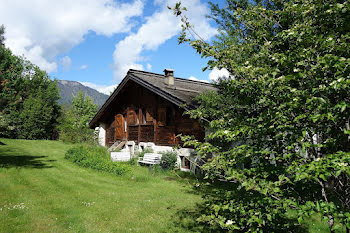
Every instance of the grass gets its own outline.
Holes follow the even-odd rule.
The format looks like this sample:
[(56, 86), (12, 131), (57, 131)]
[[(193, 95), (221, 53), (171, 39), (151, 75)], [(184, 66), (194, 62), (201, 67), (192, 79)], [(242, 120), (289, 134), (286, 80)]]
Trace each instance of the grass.
[(0, 139), (0, 232), (141, 232), (186, 232), (187, 229), (180, 227), (174, 219), (180, 209), (194, 207), (195, 203), (199, 203), (202, 199), (197, 195), (193, 194), (189, 185), (174, 178), (169, 179), (168, 175), (150, 173), (146, 167), (132, 167), (132, 171), (126, 175), (119, 177), (114, 175), (80, 167), (64, 159), (64, 153), (72, 146), (56, 141), (36, 141)]
[[(167, 173), (157, 172), (149, 172), (146, 167), (131, 166), (131, 171), (123, 176), (119, 176), (81, 167), (65, 159), (64, 155), (67, 150), (74, 146), (55, 141), (39, 141), (0, 139), (0, 233), (25, 232), (179, 232), (209, 232), (208, 228), (197, 224), (195, 220), (201, 213), (197, 211), (206, 206), (201, 205), (200, 191), (194, 191), (186, 181), (191, 179), (191, 175), (187, 173), (182, 174), (182, 179)], [(329, 232), (327, 225), (317, 216), (313, 216), (304, 226), (305, 231), (313, 233), (324, 233)], [(346, 232), (342, 228), (336, 232)]]

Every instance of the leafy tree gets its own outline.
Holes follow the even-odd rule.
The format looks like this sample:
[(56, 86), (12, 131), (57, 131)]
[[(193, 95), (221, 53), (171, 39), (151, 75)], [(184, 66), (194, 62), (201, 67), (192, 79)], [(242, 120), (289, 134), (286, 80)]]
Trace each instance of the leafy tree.
[(60, 137), (63, 141), (74, 142), (74, 143), (81, 142), (92, 142), (94, 138), (94, 130), (90, 129), (88, 125), (89, 122), (95, 114), (97, 110), (97, 105), (93, 103), (92, 97), (88, 96), (84, 96), (84, 93), (80, 90), (75, 97), (72, 97), (72, 104), (70, 108), (64, 113), (61, 120), (60, 131)]
[(191, 117), (208, 119), (208, 141), (203, 143), (187, 138), (187, 143), (195, 146), (199, 155), (207, 161), (203, 166), (207, 179), (216, 182), (220, 179), (229, 182), (229, 188), (216, 196), (206, 196), (207, 204), (206, 211), (198, 220), (224, 230), (231, 230), (255, 232), (269, 232), (278, 229), (293, 227), (285, 214), (291, 209), (295, 209), (299, 223), (306, 217), (318, 212), (327, 223), (332, 233), (342, 224), (350, 231), (350, 68), (350, 3), (346, 1), (329, 0), (325, 1), (311, 0), (296, 0), (292, 1), (274, 0), (266, 1), (236, 0), (228, 0), (224, 9), (215, 4), (211, 4), (211, 18), (215, 20), (219, 27), (219, 35), (210, 43), (197, 39), (189, 39), (187, 34), (198, 35), (184, 14), (185, 9), (179, 3), (173, 8), (174, 14), (181, 17), (183, 22), (183, 34), (179, 37), (180, 42), (189, 42), (203, 57), (210, 58), (206, 68), (227, 68), (232, 76), (217, 82), (218, 92), (202, 95), (197, 100), (201, 104), (199, 108), (190, 112)]
[(59, 94), (57, 88), (56, 81), (52, 81), (45, 72), (39, 69), (39, 68), (23, 58), (13, 55), (10, 50), (0, 45), (0, 105), (2, 120), (2, 125), (0, 134), (7, 137), (17, 138), (40, 139), (50, 139), (56, 130), (57, 120), (60, 112), (60, 108), (57, 102), (59, 98)]

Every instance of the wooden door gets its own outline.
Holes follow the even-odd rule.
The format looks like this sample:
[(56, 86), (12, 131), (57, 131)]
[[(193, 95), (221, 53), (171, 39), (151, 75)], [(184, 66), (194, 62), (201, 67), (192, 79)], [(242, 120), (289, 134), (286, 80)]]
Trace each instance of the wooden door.
[(125, 122), (124, 124), (124, 118), (122, 114), (117, 114), (115, 117), (115, 140), (122, 140), (126, 137), (123, 136), (125, 135), (124, 133), (125, 131), (124, 126)]
[(131, 109), (129, 109), (127, 113), (127, 122), (128, 126), (134, 126), (138, 124), (138, 115), (137, 115), (135, 110)]

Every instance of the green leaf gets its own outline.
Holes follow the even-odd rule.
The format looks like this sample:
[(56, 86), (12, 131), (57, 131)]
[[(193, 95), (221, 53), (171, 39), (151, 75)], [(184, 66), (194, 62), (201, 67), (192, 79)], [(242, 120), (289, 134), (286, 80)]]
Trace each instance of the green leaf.
[(319, 177), (320, 178), (325, 181), (327, 181), (327, 180), (324, 174), (320, 174)]

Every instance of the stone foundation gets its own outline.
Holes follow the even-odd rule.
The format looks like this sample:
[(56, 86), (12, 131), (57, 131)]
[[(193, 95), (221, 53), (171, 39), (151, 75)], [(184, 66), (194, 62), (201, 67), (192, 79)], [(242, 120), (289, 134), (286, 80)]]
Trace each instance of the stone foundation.
[[(128, 141), (125, 145), (121, 152), (112, 152), (111, 157), (113, 161), (126, 161), (121, 159), (130, 158), (127, 161), (134, 157), (135, 157), (135, 152), (141, 152), (147, 149), (152, 149), (153, 153), (160, 153), (170, 151), (175, 151), (177, 154), (177, 164), (180, 170), (184, 171), (188, 171), (195, 172), (197, 161), (196, 163), (197, 158), (194, 154), (194, 149), (188, 148), (173, 149), (172, 147), (168, 146), (160, 146), (156, 145), (152, 142), (141, 142), (137, 145), (134, 141)], [(125, 155), (128, 154), (128, 156)]]

